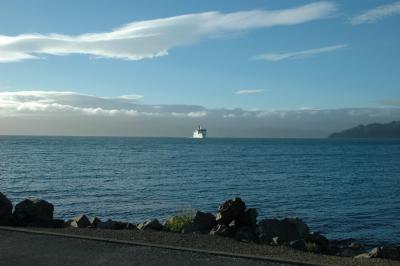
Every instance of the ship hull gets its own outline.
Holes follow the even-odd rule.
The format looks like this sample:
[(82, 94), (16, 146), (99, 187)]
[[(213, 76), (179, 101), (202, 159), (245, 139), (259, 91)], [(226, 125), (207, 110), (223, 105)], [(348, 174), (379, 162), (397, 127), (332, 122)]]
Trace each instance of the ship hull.
[(193, 138), (199, 139), (203, 139), (207, 136), (204, 134), (200, 134), (194, 133), (193, 136)]

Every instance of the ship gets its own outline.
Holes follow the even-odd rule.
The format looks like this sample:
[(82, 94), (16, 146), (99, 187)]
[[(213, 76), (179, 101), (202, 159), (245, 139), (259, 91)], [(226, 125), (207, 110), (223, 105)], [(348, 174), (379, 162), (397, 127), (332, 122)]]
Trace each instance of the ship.
[(197, 129), (195, 130), (194, 130), (193, 134), (193, 138), (202, 138), (200, 139), (206, 138), (207, 130), (203, 128), (199, 125)]

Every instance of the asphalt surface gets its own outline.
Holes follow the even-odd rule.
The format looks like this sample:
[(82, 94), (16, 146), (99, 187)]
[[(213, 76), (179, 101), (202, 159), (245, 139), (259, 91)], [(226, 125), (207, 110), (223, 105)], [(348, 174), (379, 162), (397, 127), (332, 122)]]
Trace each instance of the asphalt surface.
[(240, 265), (272, 265), (281, 266), (286, 264), (269, 262), (257, 260), (213, 255), (191, 252), (121, 244), (56, 236), (34, 234), (19, 232), (4, 231), (0, 230), (0, 266), (23, 266), (27, 265), (32, 266), (74, 266), (82, 265), (86, 266), (91, 265), (146, 265), (215, 265), (222, 266), (227, 265), (231, 266)]

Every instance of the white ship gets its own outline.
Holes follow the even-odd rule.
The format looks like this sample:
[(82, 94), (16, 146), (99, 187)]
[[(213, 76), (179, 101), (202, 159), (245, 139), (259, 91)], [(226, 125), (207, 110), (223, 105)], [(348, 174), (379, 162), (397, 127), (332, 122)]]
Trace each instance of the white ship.
[(207, 130), (203, 128), (202, 129), (200, 125), (199, 124), (198, 129), (194, 130), (193, 134), (193, 138), (206, 138), (206, 136)]

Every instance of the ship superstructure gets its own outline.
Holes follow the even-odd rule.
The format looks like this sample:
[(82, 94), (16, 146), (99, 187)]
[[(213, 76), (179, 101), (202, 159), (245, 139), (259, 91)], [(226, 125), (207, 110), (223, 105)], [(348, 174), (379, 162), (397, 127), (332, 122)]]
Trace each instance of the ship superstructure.
[(203, 128), (199, 125), (197, 129), (195, 130), (194, 130), (193, 134), (193, 138), (206, 138), (207, 130)]

